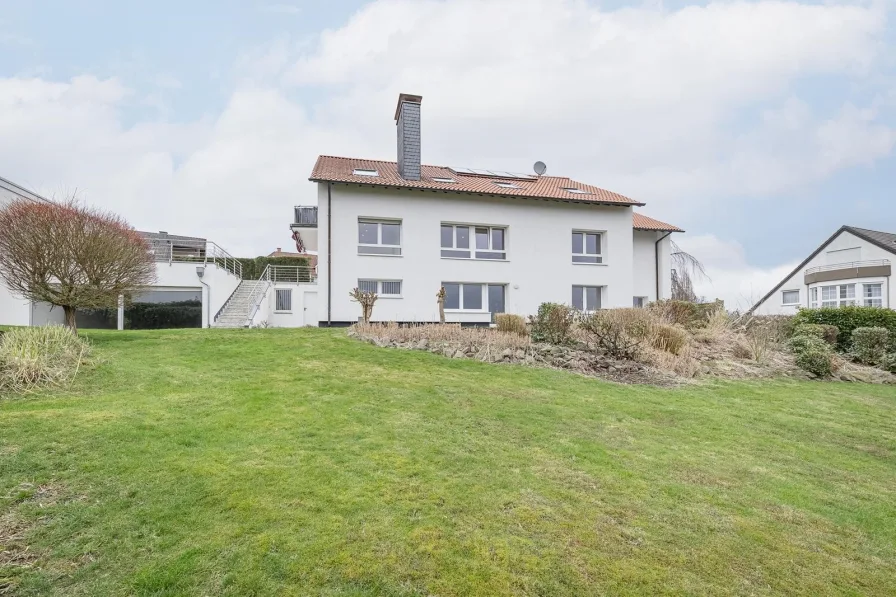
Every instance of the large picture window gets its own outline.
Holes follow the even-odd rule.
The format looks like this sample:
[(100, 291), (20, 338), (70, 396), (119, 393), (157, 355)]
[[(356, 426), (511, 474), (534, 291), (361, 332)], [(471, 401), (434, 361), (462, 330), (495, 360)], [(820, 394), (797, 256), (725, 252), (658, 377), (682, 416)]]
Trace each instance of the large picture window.
[(358, 254), (365, 255), (384, 255), (401, 256), (401, 221), (391, 220), (358, 219)]
[(835, 307), (856, 305), (855, 284), (845, 284), (841, 285), (821, 286), (821, 307)]
[(446, 291), (444, 309), (451, 310), (486, 311), (494, 313), (503, 313), (505, 308), (505, 285), (500, 284), (443, 282), (442, 285)]

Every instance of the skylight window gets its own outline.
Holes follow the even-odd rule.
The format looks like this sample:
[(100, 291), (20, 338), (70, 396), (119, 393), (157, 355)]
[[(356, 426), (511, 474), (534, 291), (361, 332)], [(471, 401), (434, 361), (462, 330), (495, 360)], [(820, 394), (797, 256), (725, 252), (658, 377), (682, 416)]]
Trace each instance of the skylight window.
[(505, 188), (520, 189), (521, 187), (513, 183), (509, 182), (495, 182), (494, 184), (502, 188)]
[(456, 183), (456, 180), (454, 178), (442, 177), (434, 177), (431, 179), (435, 182), (444, 183)]
[(577, 194), (592, 194), (589, 192), (581, 189), (575, 188), (565, 188), (565, 187), (562, 189), (570, 193)]
[(378, 175), (377, 170), (371, 169), (365, 169), (357, 168), (353, 170), (353, 175), (360, 176), (366, 176), (377, 177)]

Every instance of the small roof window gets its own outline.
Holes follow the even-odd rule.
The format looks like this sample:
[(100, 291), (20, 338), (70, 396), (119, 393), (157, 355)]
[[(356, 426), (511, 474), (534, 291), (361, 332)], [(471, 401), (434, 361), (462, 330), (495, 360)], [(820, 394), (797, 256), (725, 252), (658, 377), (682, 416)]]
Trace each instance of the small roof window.
[(454, 178), (444, 177), (434, 177), (433, 176), (432, 181), (442, 183), (456, 183), (456, 180)]
[(378, 176), (377, 170), (372, 169), (355, 168), (353, 171), (353, 175), (358, 176), (369, 176), (374, 177)]
[(500, 181), (499, 182), (495, 182), (494, 184), (502, 188), (506, 188), (519, 189), (522, 187), (510, 182)]
[(582, 190), (583, 189), (574, 188), (570, 188), (564, 187), (563, 190), (574, 194), (592, 194), (588, 191)]

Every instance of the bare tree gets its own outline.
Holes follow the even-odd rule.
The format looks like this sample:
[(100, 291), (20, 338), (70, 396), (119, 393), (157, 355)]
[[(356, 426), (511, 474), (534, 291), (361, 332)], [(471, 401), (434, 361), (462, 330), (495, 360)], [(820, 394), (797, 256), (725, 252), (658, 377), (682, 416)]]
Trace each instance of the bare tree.
[(672, 299), (690, 302), (698, 302), (698, 298), (693, 288), (694, 280), (710, 280), (703, 265), (697, 258), (681, 249), (675, 242), (671, 240), (672, 288)]
[(15, 200), (0, 209), (0, 277), (12, 292), (28, 300), (49, 303), (63, 309), (67, 326), (76, 334), (75, 313), (77, 309), (111, 308), (117, 305), (119, 295), (128, 296), (155, 281), (155, 264), (145, 240), (121, 217), (112, 213), (86, 206), (72, 198), (60, 203), (34, 202), (22, 199)]
[(368, 292), (360, 291), (359, 288), (355, 288), (348, 294), (357, 302), (362, 306), (362, 319), (363, 323), (368, 324), (372, 316), (372, 312), (374, 305), (378, 298), (378, 295), (374, 292)]

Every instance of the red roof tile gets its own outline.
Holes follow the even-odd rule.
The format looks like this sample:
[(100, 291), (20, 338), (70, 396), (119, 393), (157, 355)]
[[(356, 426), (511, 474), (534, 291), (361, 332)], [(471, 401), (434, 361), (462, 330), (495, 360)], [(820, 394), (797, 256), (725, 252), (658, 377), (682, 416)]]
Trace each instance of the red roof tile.
[(665, 231), (676, 232), (683, 232), (685, 231), (676, 226), (659, 221), (639, 213), (633, 213), (633, 228), (640, 230)]
[[(644, 204), (619, 194), (590, 185), (577, 182), (565, 177), (548, 176), (526, 179), (476, 175), (461, 173), (447, 167), (421, 165), (421, 181), (406, 180), (399, 176), (396, 162), (325, 156), (319, 156), (309, 180), (316, 182), (339, 182), (365, 185), (438, 190), (512, 197), (542, 198), (576, 202), (639, 206)], [(377, 176), (353, 175), (355, 169), (377, 170)], [(495, 182), (510, 182), (521, 188), (499, 187)], [(453, 178), (456, 182), (437, 182), (433, 178)], [(567, 188), (579, 189), (586, 193), (569, 192)]]

